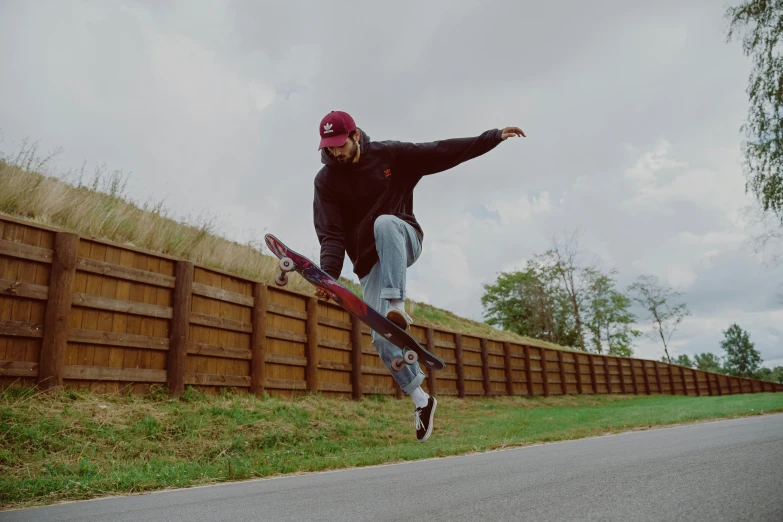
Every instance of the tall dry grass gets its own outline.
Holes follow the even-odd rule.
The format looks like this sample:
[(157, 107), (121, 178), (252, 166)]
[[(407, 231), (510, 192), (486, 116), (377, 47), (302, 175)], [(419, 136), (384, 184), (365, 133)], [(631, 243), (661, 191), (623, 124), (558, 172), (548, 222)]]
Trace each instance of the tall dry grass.
[[(85, 168), (60, 174), (51, 174), (49, 167), (59, 150), (44, 156), (39, 153), (38, 144), (24, 141), (19, 152), (14, 156), (0, 155), (0, 213), (106, 240), (188, 260), (213, 268), (272, 284), (277, 271), (278, 258), (263, 252), (267, 249), (261, 240), (242, 244), (220, 236), (214, 218), (200, 217), (194, 222), (172, 216), (162, 200), (134, 201), (127, 193), (128, 176), (119, 171), (109, 171), (103, 166), (97, 166), (91, 174), (85, 173)], [(417, 324), (495, 339), (522, 342), (535, 346), (564, 349), (556, 345), (498, 330), (486, 324), (466, 319), (432, 306), (408, 300), (405, 306)], [(286, 288), (308, 294), (313, 294), (313, 287), (294, 272)], [(361, 297), (361, 286), (341, 277), (342, 283)]]

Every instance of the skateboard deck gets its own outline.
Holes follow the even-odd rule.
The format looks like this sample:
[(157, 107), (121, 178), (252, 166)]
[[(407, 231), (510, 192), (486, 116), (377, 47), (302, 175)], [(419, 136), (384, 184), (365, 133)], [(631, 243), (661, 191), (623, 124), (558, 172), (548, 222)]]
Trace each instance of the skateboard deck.
[(265, 241), (270, 250), (280, 259), (279, 272), (275, 282), (281, 287), (287, 283), (287, 272), (295, 271), (316, 287), (323, 289), (333, 301), (403, 351), (403, 358), (395, 361), (392, 367), (397, 370), (402, 368), (401, 364), (411, 364), (417, 361), (434, 370), (442, 370), (445, 366), (444, 361), (423, 348), (410, 334), (393, 323), (306, 257), (290, 249), (272, 234), (265, 234)]

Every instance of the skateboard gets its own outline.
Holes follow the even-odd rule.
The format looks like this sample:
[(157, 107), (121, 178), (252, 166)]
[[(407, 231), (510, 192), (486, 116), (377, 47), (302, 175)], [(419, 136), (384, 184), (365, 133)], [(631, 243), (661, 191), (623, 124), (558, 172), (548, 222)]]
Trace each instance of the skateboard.
[(393, 359), (391, 366), (394, 371), (402, 370), (404, 364), (410, 365), (419, 362), (434, 370), (442, 370), (445, 366), (444, 361), (423, 348), (410, 334), (393, 323), (306, 257), (290, 249), (272, 234), (265, 234), (265, 241), (270, 250), (279, 258), (279, 270), (274, 282), (279, 286), (285, 286), (288, 281), (288, 273), (295, 271), (316, 287), (323, 289), (333, 301), (382, 336), (402, 350), (402, 357)]

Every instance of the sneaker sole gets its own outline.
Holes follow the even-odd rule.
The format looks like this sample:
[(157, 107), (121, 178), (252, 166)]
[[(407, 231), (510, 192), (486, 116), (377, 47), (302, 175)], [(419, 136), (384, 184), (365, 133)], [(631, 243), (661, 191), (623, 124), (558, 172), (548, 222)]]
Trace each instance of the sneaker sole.
[(433, 396), (433, 407), (431, 411), (428, 425), (428, 429), (423, 438), (418, 441), (423, 442), (427, 441), (431, 434), (433, 429), (433, 418), (435, 410), (437, 406), (437, 401)]
[(409, 326), (404, 316), (396, 311), (392, 310), (393, 311), (388, 312), (386, 318), (388, 319), (400, 328), (404, 330), (408, 330)]

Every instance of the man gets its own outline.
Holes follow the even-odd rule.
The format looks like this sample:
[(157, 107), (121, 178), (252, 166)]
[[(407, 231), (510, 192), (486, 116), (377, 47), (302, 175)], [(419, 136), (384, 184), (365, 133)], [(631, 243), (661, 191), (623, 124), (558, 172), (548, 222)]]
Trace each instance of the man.
[[(336, 279), (340, 276), (346, 251), (354, 266), (354, 273), (359, 277), (365, 302), (405, 330), (413, 322), (404, 309), (406, 294), (406, 271), (421, 255), (423, 232), (413, 213), (413, 190), (423, 176), (444, 171), (489, 151), (511, 136), (525, 136), (521, 129), (514, 127), (489, 130), (476, 137), (450, 139), (426, 143), (413, 143), (394, 141), (372, 142), (362, 129), (358, 128), (350, 115), (341, 111), (331, 111), (320, 122), (320, 152), (323, 165), (314, 180), (314, 225), (321, 246), (320, 267)], [(414, 414), (417, 438), (421, 443), (427, 440), (432, 432), (434, 412), (438, 402), (420, 388), (424, 378), (418, 364), (406, 365), (399, 371), (392, 371), (391, 362), (400, 355), (402, 350), (373, 331), (372, 342), (380, 357), (403, 391), (412, 398), (416, 406)], [(328, 296), (318, 288), (316, 295), (323, 300), (328, 300)]]

